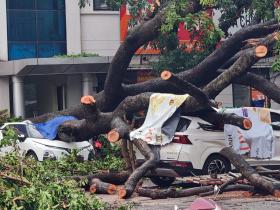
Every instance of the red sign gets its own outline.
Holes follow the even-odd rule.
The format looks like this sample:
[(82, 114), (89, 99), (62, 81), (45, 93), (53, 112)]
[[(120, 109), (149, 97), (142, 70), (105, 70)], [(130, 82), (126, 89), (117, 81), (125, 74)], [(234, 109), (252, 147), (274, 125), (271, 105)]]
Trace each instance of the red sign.
[[(180, 43), (181, 44), (185, 44), (186, 46), (186, 50), (188, 51), (192, 51), (194, 48), (196, 42), (197, 44), (198, 40), (191, 40), (190, 34), (183, 23), (180, 23), (179, 26), (178, 32), (178, 36)], [(131, 19), (131, 15), (130, 15), (126, 5), (123, 5), (120, 10), (120, 33), (121, 41), (122, 43), (125, 39), (127, 32), (129, 28), (129, 20)], [(138, 54), (159, 54), (159, 50), (155, 49), (154, 49), (149, 45), (145, 48), (141, 48), (135, 53)], [(211, 10), (209, 14), (211, 15), (212, 11)]]

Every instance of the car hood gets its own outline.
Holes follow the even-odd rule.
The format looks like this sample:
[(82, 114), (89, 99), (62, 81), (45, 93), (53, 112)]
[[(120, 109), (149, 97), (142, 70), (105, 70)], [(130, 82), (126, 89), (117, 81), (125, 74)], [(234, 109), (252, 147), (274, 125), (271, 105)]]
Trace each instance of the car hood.
[(57, 140), (40, 139), (32, 138), (28, 138), (34, 142), (47, 146), (54, 147), (64, 148), (68, 149), (72, 149), (76, 148), (79, 149), (83, 149), (83, 148), (91, 146), (91, 145), (88, 141), (76, 142), (72, 142), (70, 143)]

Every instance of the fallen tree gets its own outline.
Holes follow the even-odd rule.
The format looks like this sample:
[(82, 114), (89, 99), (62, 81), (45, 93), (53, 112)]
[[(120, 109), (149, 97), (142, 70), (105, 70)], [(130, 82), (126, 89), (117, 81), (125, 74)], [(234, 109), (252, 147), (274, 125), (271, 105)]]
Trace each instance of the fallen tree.
[[(263, 79), (249, 73), (250, 68), (260, 59), (273, 54), (273, 48), (278, 40), (278, 32), (280, 25), (277, 21), (273, 20), (249, 26), (239, 31), (226, 40), (197, 66), (174, 75), (168, 71), (163, 72), (162, 77), (142, 83), (129, 85), (122, 84), (123, 78), (135, 53), (139, 48), (160, 36), (162, 28), (170, 20), (168, 16), (172, 10), (173, 1), (168, 1), (162, 7), (158, 5), (157, 9), (140, 21), (140, 23), (129, 31), (125, 40), (120, 46), (110, 65), (103, 91), (93, 96), (83, 96), (80, 105), (66, 110), (45, 114), (30, 120), (35, 123), (47, 121), (59, 115), (71, 115), (78, 119), (65, 122), (58, 127), (58, 135), (61, 140), (67, 142), (84, 140), (100, 134), (108, 134), (108, 139), (111, 143), (121, 139), (125, 141), (129, 139), (129, 134), (133, 127), (127, 121), (127, 116), (148, 108), (150, 95), (155, 92), (181, 94), (190, 94), (182, 106), (184, 115), (196, 115), (219, 127), (226, 123), (236, 125), (244, 129), (251, 129), (251, 121), (234, 115), (216, 113), (212, 107), (216, 105), (213, 100), (221, 91), (233, 82), (237, 82), (254, 87), (264, 92), (269, 97), (279, 103), (280, 99), (278, 87)], [(125, 186), (119, 190), (120, 197), (130, 197), (138, 182), (148, 171), (156, 166), (157, 162), (155, 155), (148, 144), (142, 139), (138, 139), (132, 142), (145, 157), (147, 161), (142, 165), (134, 170), (125, 182)], [(176, 11), (182, 18), (206, 9), (198, 0), (189, 0)], [(123, 153), (129, 163), (129, 154), (123, 147)], [(174, 21), (171, 31), (176, 31), (178, 22)], [(269, 192), (275, 194), (275, 188), (267, 189)], [(130, 163), (126, 165), (130, 167), (135, 164)], [(252, 180), (259, 188), (259, 183)]]

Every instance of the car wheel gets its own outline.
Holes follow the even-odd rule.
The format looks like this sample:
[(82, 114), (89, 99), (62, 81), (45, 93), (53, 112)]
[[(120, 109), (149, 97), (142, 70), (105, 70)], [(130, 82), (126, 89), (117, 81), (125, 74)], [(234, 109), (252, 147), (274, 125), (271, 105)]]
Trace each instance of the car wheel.
[(217, 155), (212, 155), (205, 161), (202, 172), (206, 175), (217, 174), (221, 174), (229, 172), (231, 170), (231, 166), (229, 161), (225, 158), (223, 156)]
[(36, 161), (38, 161), (38, 157), (37, 156), (35, 153), (36, 152), (30, 151), (26, 154), (26, 156), (27, 158), (32, 159)]
[(154, 184), (159, 186), (160, 187), (169, 187), (175, 180), (175, 178), (173, 177), (165, 177), (157, 176), (154, 176), (150, 177), (151, 180)]

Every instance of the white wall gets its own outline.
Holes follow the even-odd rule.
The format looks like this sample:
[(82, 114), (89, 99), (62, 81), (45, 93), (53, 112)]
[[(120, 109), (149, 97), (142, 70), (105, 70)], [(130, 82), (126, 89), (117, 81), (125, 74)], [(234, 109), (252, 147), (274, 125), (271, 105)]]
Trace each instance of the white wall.
[(77, 54), (81, 53), (81, 28), (80, 9), (78, 5), (79, 0), (66, 0), (65, 3), (66, 9), (65, 7), (66, 13), (66, 25), (67, 45), (67, 54)]
[(0, 103), (0, 110), (7, 109), (10, 111), (10, 104), (9, 87), (9, 77), (2, 77), (4, 76), (0, 77), (0, 94), (1, 98)]
[(1, 30), (0, 37), (0, 60), (3, 61), (7, 61), (8, 59), (8, 52), (7, 35), (7, 23), (6, 6), (6, 0), (0, 0), (0, 26)]
[(96, 53), (102, 56), (113, 56), (118, 48), (120, 44), (120, 17), (118, 11), (93, 11), (93, 1), (91, 0), (91, 4), (86, 6), (85, 8), (81, 9), (81, 42), (83, 52), (92, 53)]

